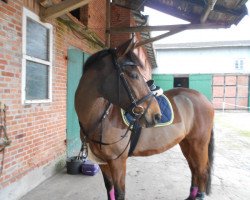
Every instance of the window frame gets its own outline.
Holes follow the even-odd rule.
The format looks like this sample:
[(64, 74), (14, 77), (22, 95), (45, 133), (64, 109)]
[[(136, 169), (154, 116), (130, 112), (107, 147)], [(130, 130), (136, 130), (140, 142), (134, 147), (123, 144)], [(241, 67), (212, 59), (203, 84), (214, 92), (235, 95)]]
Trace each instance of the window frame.
[[(41, 22), (39, 16), (34, 13), (31, 11), (25, 8), (23, 8), (22, 29), (22, 78), (22, 102), (23, 104), (42, 103), (48, 103), (52, 102), (52, 73), (53, 47), (53, 26), (50, 24)], [(27, 100), (26, 97), (26, 61), (28, 61), (35, 62), (40, 64), (47, 65), (48, 69), (48, 97), (47, 99), (43, 99)], [(30, 56), (26, 54), (26, 50), (27, 24), (27, 19), (29, 18), (33, 20), (48, 29), (49, 39), (49, 48), (48, 61), (43, 60), (35, 57)]]

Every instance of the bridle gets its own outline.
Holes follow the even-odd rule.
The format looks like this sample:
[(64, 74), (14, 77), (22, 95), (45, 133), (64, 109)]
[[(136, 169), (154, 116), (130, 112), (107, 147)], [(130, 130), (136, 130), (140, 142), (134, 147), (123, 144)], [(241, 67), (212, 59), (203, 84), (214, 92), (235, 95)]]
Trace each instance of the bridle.
[[(85, 133), (85, 137), (83, 139), (83, 144), (81, 144), (86, 146), (86, 139), (90, 140), (91, 141), (100, 145), (100, 150), (102, 145), (110, 145), (115, 144), (126, 138), (129, 131), (134, 132), (135, 130), (134, 128), (137, 123), (138, 126), (138, 123), (139, 119), (145, 115), (154, 97), (154, 95), (151, 91), (146, 95), (142, 98), (138, 99), (134, 96), (133, 91), (126, 78), (123, 70), (124, 66), (137, 66), (137, 64), (131, 61), (127, 62), (122, 63), (124, 64), (119, 64), (117, 60), (116, 50), (114, 49), (108, 49), (106, 54), (102, 54), (102, 57), (108, 55), (107, 53), (111, 54), (112, 60), (114, 67), (117, 72), (118, 80), (118, 102), (120, 102), (120, 82), (122, 83), (128, 95), (131, 102), (130, 106), (126, 109), (126, 113), (127, 112), (133, 116), (134, 120), (131, 121), (129, 126), (126, 131), (121, 137), (121, 138), (116, 141), (111, 142), (107, 143), (102, 141), (102, 124), (105, 119), (106, 119), (112, 104), (109, 102), (103, 114), (96, 124), (100, 123), (101, 127), (101, 131), (99, 135), (99, 140), (97, 140), (90, 138), (89, 133), (92, 131), (96, 130), (98, 126), (93, 126), (90, 130), (86, 130), (81, 122), (79, 120), (79, 124), (82, 132)], [(118, 155), (116, 159), (120, 157), (126, 150), (128, 147), (130, 143), (132, 138), (132, 134), (131, 134), (127, 144), (123, 151)], [(151, 98), (146, 108), (145, 110), (140, 104), (144, 102), (150, 98)], [(141, 112), (137, 112), (136, 110), (137, 109)]]
[[(120, 103), (120, 81), (121, 81), (128, 95), (131, 102), (131, 103), (127, 110), (126, 111), (130, 113), (134, 117), (139, 118), (143, 116), (147, 111), (153, 99), (154, 94), (150, 91), (148, 94), (138, 100), (133, 94), (132, 88), (131, 87), (126, 79), (123, 71), (123, 67), (126, 66), (130, 65), (131, 66), (137, 66), (136, 63), (135, 63), (131, 61), (122, 63), (124, 64), (119, 64), (117, 60), (117, 56), (115, 50), (116, 49), (110, 49), (107, 51), (109, 51), (112, 57), (112, 61), (114, 66), (117, 71), (118, 81), (118, 100)], [(140, 105), (148, 99), (150, 98), (151, 96), (151, 99), (148, 105), (145, 110), (141, 105)]]

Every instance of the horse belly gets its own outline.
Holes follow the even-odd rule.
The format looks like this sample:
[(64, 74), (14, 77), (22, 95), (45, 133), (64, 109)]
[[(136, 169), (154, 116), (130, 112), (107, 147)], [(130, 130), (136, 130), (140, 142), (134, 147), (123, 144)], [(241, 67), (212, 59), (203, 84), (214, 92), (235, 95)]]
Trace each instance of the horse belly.
[(135, 150), (133, 154), (133, 156), (147, 156), (164, 152), (177, 144), (185, 137), (185, 130), (182, 124), (180, 123), (175, 123), (177, 124), (168, 125), (164, 127), (148, 128), (142, 129), (142, 132)]

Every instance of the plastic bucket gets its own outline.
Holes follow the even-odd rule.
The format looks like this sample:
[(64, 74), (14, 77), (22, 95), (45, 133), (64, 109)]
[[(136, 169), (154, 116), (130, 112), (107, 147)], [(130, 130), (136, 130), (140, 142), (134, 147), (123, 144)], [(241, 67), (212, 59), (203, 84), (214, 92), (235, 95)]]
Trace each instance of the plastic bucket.
[(75, 156), (73, 157), (71, 157), (67, 159), (66, 163), (67, 173), (69, 174), (76, 175), (74, 174), (79, 174), (81, 171), (81, 166), (83, 162), (83, 160), (79, 159)]

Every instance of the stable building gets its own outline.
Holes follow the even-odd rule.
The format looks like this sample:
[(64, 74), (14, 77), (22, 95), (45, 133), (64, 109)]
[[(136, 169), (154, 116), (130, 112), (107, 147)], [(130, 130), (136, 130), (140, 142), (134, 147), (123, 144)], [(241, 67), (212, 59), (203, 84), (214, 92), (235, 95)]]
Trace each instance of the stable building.
[(250, 72), (250, 61), (249, 57), (250, 51), (250, 41), (217, 41), (213, 42), (180, 43), (172, 44), (158, 44), (154, 45), (156, 50), (158, 67), (153, 70), (153, 76), (157, 83), (166, 89), (177, 87), (183, 87), (195, 89), (206, 95), (213, 103), (215, 109), (222, 110), (237, 110), (248, 111), (250, 104), (250, 91), (249, 86), (250, 82), (249, 78)]

